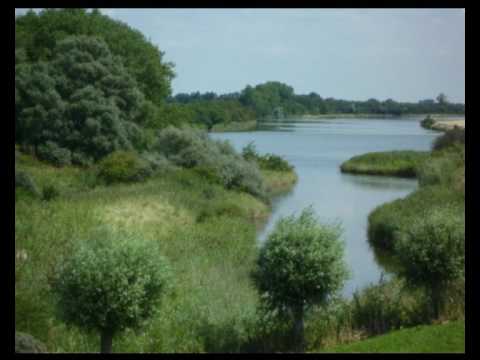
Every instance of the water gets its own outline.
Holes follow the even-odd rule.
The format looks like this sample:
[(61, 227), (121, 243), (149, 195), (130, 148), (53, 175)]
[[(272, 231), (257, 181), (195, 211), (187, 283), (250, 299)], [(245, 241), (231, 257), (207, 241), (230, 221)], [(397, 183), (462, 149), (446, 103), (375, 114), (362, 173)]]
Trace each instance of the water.
[(282, 156), (295, 166), (298, 177), (298, 182), (293, 191), (274, 200), (272, 215), (265, 227), (258, 235), (258, 240), (261, 244), (267, 237), (280, 217), (298, 213), (307, 206), (312, 205), (320, 219), (327, 222), (341, 221), (344, 231), (343, 236), (346, 246), (346, 259), (353, 275), (343, 290), (343, 295), (349, 297), (354, 291), (379, 280), (382, 271), (367, 241), (367, 216), (374, 208), (384, 203), (406, 196), (417, 188), (417, 181), (413, 179), (342, 174), (339, 169), (340, 164), (353, 156), (374, 151), (407, 150), (429, 150), (433, 140), (440, 133), (422, 128), (419, 123), (423, 118), (402, 119), (348, 119), (308, 120), (294, 119), (277, 123), (272, 122), (262, 124), (259, 131), (252, 132), (212, 134), (213, 138), (229, 140), (238, 151), (253, 140), (260, 153), (273, 153)]

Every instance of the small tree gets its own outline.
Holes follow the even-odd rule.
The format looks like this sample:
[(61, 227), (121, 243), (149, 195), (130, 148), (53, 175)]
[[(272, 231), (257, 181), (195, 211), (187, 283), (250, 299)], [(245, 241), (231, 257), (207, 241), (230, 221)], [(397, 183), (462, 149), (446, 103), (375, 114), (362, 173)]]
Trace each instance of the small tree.
[(127, 236), (123, 238), (114, 238), (110, 235), (103, 235), (102, 240), (95, 240), (84, 242), (77, 246), (72, 255), (59, 263), (52, 280), (52, 288), (57, 300), (58, 316), (68, 324), (77, 326), (87, 331), (99, 331), (101, 336), (101, 353), (109, 353), (112, 349), (112, 342), (114, 335), (126, 328), (138, 328), (150, 317), (154, 314), (159, 297), (164, 290), (167, 283), (165, 260), (154, 250), (155, 244), (148, 244), (141, 240)]
[(293, 331), (297, 351), (304, 351), (305, 347), (304, 334), (304, 314), (311, 306), (326, 304), (330, 296), (341, 288), (348, 277), (348, 271), (343, 258), (343, 244), (339, 239), (341, 230), (338, 226), (320, 224), (315, 217), (312, 208), (306, 208), (298, 218), (291, 216), (281, 219), (261, 250), (253, 276), (255, 283), (263, 298), (268, 309), (283, 314), (293, 315), (294, 325)]
[(395, 245), (395, 249), (402, 266), (401, 273), (409, 285), (415, 287), (421, 287), (427, 290), (431, 302), (434, 318), (438, 318), (442, 309), (446, 286), (452, 281), (461, 279), (464, 275), (465, 241), (465, 231), (464, 214), (457, 208), (441, 208), (435, 210), (412, 223), (408, 231), (401, 236)]

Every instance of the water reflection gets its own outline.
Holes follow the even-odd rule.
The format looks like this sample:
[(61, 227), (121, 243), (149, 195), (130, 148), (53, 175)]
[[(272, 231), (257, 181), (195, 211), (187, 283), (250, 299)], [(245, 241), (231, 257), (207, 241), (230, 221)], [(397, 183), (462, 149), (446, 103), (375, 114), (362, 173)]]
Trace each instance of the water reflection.
[(342, 173), (340, 178), (342, 183), (348, 184), (348, 186), (355, 186), (367, 190), (372, 190), (376, 191), (383, 190), (412, 190), (412, 184), (417, 184), (417, 179), (399, 178), (385, 176), (363, 175), (358, 175), (348, 174)]

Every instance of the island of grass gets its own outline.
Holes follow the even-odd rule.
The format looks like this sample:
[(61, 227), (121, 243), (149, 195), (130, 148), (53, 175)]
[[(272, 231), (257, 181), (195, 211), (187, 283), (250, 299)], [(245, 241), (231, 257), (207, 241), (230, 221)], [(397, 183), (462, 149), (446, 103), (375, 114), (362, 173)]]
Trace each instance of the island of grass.
[(338, 346), (324, 350), (321, 352), (334, 353), (461, 353), (465, 352), (465, 324), (463, 319), (445, 324), (428, 325), (393, 331), (387, 334), (348, 344)]
[(374, 175), (395, 176), (411, 178), (416, 176), (418, 168), (425, 160), (428, 156), (428, 152), (418, 151), (391, 151), (389, 152), (373, 152), (353, 157), (345, 162), (340, 167), (341, 171), (345, 173), (358, 174)]

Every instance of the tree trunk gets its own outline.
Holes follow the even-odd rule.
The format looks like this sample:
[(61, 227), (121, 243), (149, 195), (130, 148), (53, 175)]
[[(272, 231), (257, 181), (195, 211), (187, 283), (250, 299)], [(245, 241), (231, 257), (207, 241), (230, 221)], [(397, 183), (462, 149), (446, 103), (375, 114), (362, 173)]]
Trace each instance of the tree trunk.
[(434, 285), (431, 290), (431, 298), (433, 309), (433, 315), (435, 320), (439, 319), (442, 308), (442, 289), (440, 285)]
[(294, 317), (294, 329), (295, 349), (293, 349), (297, 352), (304, 352), (305, 350), (304, 327), (304, 311), (303, 306), (301, 306), (296, 309), (295, 308)]
[(101, 353), (110, 353), (112, 352), (113, 332), (109, 330), (102, 330), (101, 335)]

